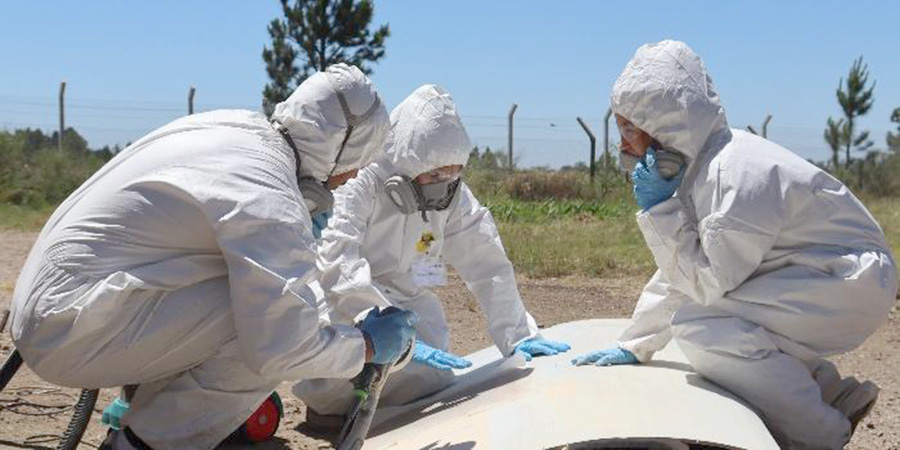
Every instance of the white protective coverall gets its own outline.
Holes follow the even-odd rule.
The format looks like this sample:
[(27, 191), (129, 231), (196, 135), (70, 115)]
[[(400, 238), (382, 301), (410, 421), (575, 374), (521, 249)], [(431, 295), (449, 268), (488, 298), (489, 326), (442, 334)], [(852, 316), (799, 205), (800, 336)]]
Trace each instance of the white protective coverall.
[[(333, 215), (323, 233), (319, 248), (319, 263), (322, 270), (321, 285), (325, 293), (329, 318), (333, 323), (349, 324), (359, 312), (375, 305), (384, 306), (393, 305), (416, 312), (419, 316), (416, 339), (445, 352), (449, 349), (448, 327), (440, 299), (428, 287), (415, 282), (416, 264), (428, 258), (441, 258), (455, 268), (479, 303), (487, 318), (490, 336), (502, 354), (511, 355), (517, 344), (538, 334), (536, 323), (524, 307), (518, 291), (513, 268), (506, 255), (491, 213), (479, 203), (465, 183), (460, 183), (456, 199), (447, 210), (426, 212), (427, 222), (420, 213), (402, 214), (385, 192), (384, 182), (396, 173), (412, 178), (442, 166), (466, 164), (471, 144), (450, 95), (437, 86), (425, 85), (416, 90), (392, 111), (390, 132), (385, 152), (353, 179), (336, 191)], [(403, 404), (441, 389), (453, 381), (453, 373), (410, 362), (402, 371), (391, 375), (382, 393), (381, 404), (391, 405)], [(294, 387), (294, 393), (319, 414), (345, 414), (350, 407), (352, 386), (347, 380), (311, 380), (307, 378)]]
[[(140, 383), (124, 422), (153, 449), (210, 449), (233, 432), (282, 381), (308, 377), (353, 377), (363, 369), (365, 346), (361, 333), (353, 327), (321, 325), (314, 296), (305, 284), (318, 276), (311, 220), (298, 187), (295, 153), (263, 114), (236, 110), (223, 110), (183, 117), (147, 135), (116, 156), (69, 197), (50, 218), (32, 250), (18, 280), (13, 300), (12, 336), (28, 367), (51, 383), (80, 388), (102, 388)], [(357, 68), (339, 64), (309, 78), (286, 101), (277, 105), (274, 116), (284, 124), (301, 152), (301, 174), (323, 182), (333, 170), (338, 174), (367, 164), (382, 146), (390, 122), (383, 106), (351, 133), (338, 163), (334, 162), (346, 132), (345, 116), (336, 93), (341, 93), (353, 114), (363, 115), (378, 99), (373, 85)]]
[(634, 353), (640, 361), (647, 361), (673, 337), (699, 373), (739, 395), (758, 409), (784, 448), (842, 448), (849, 438), (850, 425), (846, 417), (827, 404), (830, 386), (819, 386), (815, 380), (839, 380), (832, 365), (818, 358), (855, 349), (885, 321), (897, 293), (896, 266), (881, 229), (860, 201), (838, 180), (783, 147), (749, 133), (729, 129), (714, 86), (700, 58), (681, 42), (666, 41), (641, 47), (616, 82), (611, 97), (612, 110), (652, 136), (665, 148), (678, 150), (690, 159), (677, 195), (637, 215), (639, 226), (659, 268), (641, 295), (630, 326), (620, 338), (620, 346)]

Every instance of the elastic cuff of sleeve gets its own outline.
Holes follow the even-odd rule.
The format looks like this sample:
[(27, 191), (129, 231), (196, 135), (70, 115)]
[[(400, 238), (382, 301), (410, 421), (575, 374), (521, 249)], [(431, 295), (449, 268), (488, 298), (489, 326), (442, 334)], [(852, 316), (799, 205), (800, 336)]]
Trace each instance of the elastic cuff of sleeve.
[[(511, 356), (515, 354), (515, 350), (524, 342), (528, 340), (542, 337), (539, 332), (535, 334), (521, 338), (510, 345), (508, 353), (504, 356)], [(502, 354), (504, 353), (502, 348), (498, 344), (498, 348)]]
[(362, 331), (355, 327), (344, 325), (330, 325), (335, 331), (336, 335), (335, 337), (354, 341), (352, 351), (354, 355), (360, 355), (355, 359), (359, 362), (352, 367), (349, 371), (349, 375), (345, 378), (350, 378), (361, 372), (365, 363), (366, 351), (366, 339)]
[(619, 347), (632, 353), (637, 359), (641, 363), (645, 363), (651, 360), (654, 352), (642, 352), (633, 347), (635, 346), (631, 344), (630, 346), (631, 342), (617, 342)]

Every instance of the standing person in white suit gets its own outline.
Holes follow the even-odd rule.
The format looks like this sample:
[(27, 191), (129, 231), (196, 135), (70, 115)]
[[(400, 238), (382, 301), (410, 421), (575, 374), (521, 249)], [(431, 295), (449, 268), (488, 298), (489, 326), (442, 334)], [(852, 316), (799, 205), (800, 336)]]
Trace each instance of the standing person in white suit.
[(641, 47), (616, 82), (610, 99), (622, 137), (622, 158), (637, 164), (632, 173), (635, 196), (642, 209), (636, 218), (659, 269), (642, 292), (630, 326), (619, 339), (617, 348), (597, 351), (575, 359), (572, 363), (604, 365), (646, 362), (673, 337), (698, 373), (742, 397), (757, 409), (784, 449), (842, 449), (858, 422), (874, 405), (878, 389), (873, 383), (840, 377), (833, 365), (821, 358), (855, 349), (885, 321), (897, 293), (896, 265), (882, 231), (872, 216), (844, 185), (822, 170), (780, 146), (749, 133), (729, 128), (712, 81), (699, 57), (681, 42), (666, 41)]
[[(319, 263), (323, 273), (320, 279), (331, 323), (346, 324), (367, 307), (393, 305), (416, 312), (419, 318), (413, 362), (389, 378), (380, 402), (390, 405), (402, 404), (439, 390), (453, 381), (452, 368), (465, 368), (471, 363), (450, 353), (448, 328), (441, 300), (429, 289), (446, 283), (446, 264), (457, 270), (485, 313), (491, 338), (504, 357), (518, 352), (527, 359), (539, 355), (550, 355), (566, 351), (569, 345), (542, 339), (532, 316), (526, 311), (519, 294), (512, 265), (506, 255), (490, 212), (482, 206), (459, 176), (468, 159), (471, 143), (450, 95), (438, 86), (426, 85), (417, 89), (391, 112), (391, 129), (384, 154), (335, 193), (335, 207), (319, 245)], [(311, 409), (312, 425), (322, 415), (343, 415), (350, 406), (351, 386), (346, 380), (306, 380), (295, 386), (294, 391)]]
[(212, 449), (236, 429), (282, 381), (311, 377), (351, 378), (361, 371), (365, 361), (385, 362), (396, 357), (413, 334), (409, 313), (369, 318), (358, 328), (320, 323), (314, 296), (306, 285), (318, 276), (311, 217), (330, 207), (330, 191), (370, 161), (383, 144), (389, 120), (372, 83), (356, 68), (341, 64), (309, 77), (287, 100), (277, 105), (271, 121), (257, 112), (230, 110), (215, 111), (181, 118), (149, 134), (124, 150), (75, 191), (48, 220), (23, 269), (14, 292), (12, 331), (14, 342), (29, 367), (44, 380), (67, 386), (90, 389), (138, 384), (128, 412), (122, 418), (123, 431), (110, 434), (103, 448)]

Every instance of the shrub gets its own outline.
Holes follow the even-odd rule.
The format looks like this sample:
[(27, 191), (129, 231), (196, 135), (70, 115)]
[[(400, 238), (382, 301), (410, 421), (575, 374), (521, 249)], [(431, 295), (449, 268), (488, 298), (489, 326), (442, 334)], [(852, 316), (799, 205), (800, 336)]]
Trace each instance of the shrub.
[(58, 204), (87, 179), (109, 159), (110, 154), (88, 151), (83, 144), (84, 140), (71, 129), (65, 142), (73, 142), (72, 146), (64, 147), (62, 151), (47, 144), (53, 140), (45, 136), (41, 139), (37, 130), (21, 130), (14, 133), (0, 132), (0, 203), (37, 207), (41, 207)]

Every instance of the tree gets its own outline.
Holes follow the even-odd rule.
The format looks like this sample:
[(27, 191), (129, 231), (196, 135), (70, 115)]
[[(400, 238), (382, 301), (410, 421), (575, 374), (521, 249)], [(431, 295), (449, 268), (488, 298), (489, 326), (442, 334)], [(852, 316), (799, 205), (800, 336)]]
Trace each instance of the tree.
[(844, 81), (842, 77), (836, 92), (839, 103), (844, 113), (844, 120), (841, 140), (846, 152), (845, 168), (849, 168), (851, 163), (851, 148), (855, 147), (860, 151), (866, 151), (874, 144), (869, 138), (869, 131), (862, 131), (856, 134), (856, 118), (866, 114), (871, 108), (874, 102), (873, 93), (875, 82), (868, 86), (868, 66), (864, 64), (862, 55), (852, 65), (844, 87)]
[(824, 133), (824, 138), (831, 150), (832, 154), (832, 168), (836, 170), (839, 166), (839, 156), (842, 145), (845, 139), (844, 133), (845, 129), (844, 124), (844, 119), (839, 119), (835, 122), (830, 116), (827, 120), (827, 127)]
[[(374, 11), (372, 0), (281, 0), (284, 17), (272, 20), (268, 28), (272, 43), (272, 48), (264, 47), (262, 56), (271, 82), (265, 86), (263, 103), (267, 112), (271, 114), (271, 108), (288, 97), (296, 86), (317, 71), (322, 71), (330, 65), (342, 62), (357, 66), (366, 74), (373, 73), (370, 65), (385, 56), (384, 43), (390, 32), (388, 24), (380, 25), (373, 33), (369, 28)], [(301, 68), (296, 65), (298, 58), (302, 64)]]
[(896, 153), (900, 153), (900, 107), (893, 109), (891, 117), (891, 121), (897, 124), (897, 133), (895, 134), (891, 132), (887, 132), (887, 145), (889, 150)]
[[(62, 148), (66, 151), (76, 153), (85, 153), (90, 151), (87, 141), (72, 127), (67, 127), (63, 136)], [(58, 132), (54, 132), (51, 136), (51, 142), (58, 142)]]

